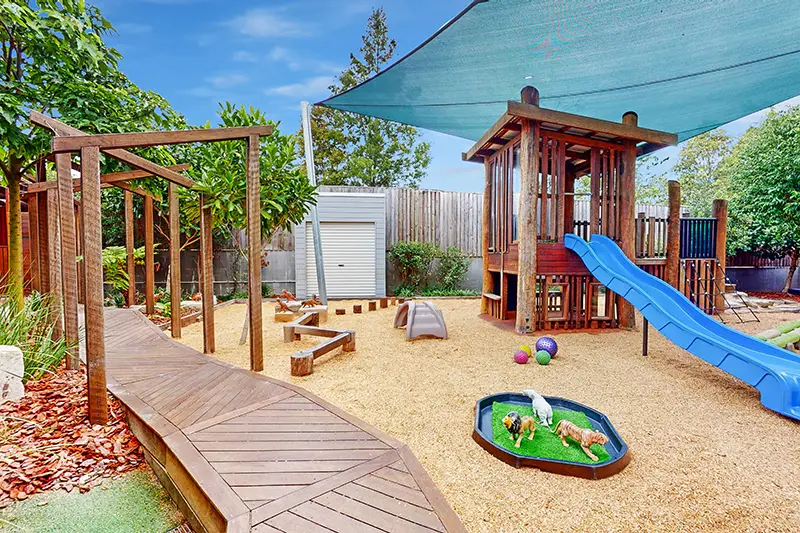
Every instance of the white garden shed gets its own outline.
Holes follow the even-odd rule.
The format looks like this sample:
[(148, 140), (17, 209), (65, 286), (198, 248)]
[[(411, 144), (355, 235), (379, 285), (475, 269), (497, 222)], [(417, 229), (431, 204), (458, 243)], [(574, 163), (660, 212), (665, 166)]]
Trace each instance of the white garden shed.
[[(385, 195), (378, 193), (360, 193), (320, 192), (317, 198), (317, 207), (320, 223), (323, 261), (328, 298), (372, 298), (386, 296), (386, 236)], [(311, 219), (310, 214), (295, 230), (295, 256), (296, 290), (298, 298), (306, 298), (318, 293), (315, 257)]]

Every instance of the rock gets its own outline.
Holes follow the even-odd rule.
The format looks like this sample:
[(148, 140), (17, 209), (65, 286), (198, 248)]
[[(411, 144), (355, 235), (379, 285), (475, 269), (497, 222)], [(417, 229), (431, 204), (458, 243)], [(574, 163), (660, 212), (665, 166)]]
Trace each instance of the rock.
[(23, 397), (24, 393), (24, 389), (22, 378), (24, 375), (24, 363), (22, 351), (18, 347), (5, 345), (0, 345), (0, 404), (9, 401), (16, 401)]

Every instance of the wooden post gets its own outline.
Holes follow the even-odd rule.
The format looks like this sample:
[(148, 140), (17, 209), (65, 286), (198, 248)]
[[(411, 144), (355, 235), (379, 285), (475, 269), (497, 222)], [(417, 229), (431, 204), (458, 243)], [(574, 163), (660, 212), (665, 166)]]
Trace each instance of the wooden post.
[(170, 263), (170, 289), (171, 311), (171, 334), (172, 338), (181, 338), (181, 284), (180, 261), (180, 211), (179, 200), (177, 192), (177, 185), (171, 182), (168, 186), (169, 203)]
[(89, 420), (91, 424), (106, 424), (108, 419), (104, 335), (102, 245), (99, 151), (98, 147), (83, 147), (81, 151), (81, 166), (82, 200), (84, 208), (84, 257), (86, 280), (85, 327), (86, 337), (86, 358), (88, 374)]
[(154, 232), (153, 213), (154, 209), (152, 196), (148, 194), (144, 198), (144, 223), (145, 245), (145, 290), (146, 314), (151, 315), (155, 313), (155, 300), (154, 293), (155, 289), (154, 282)]
[(565, 173), (565, 185), (564, 208), (564, 234), (571, 234), (575, 232), (574, 215), (574, 194), (575, 172)]
[(212, 225), (210, 207), (207, 207), (208, 200), (204, 195), (200, 195), (200, 290), (202, 297), (203, 327), (203, 350), (205, 354), (215, 353), (214, 309), (213, 270)]
[[(537, 200), (539, 193), (539, 122), (523, 118), (521, 134), (521, 175), (518, 231), (519, 245), (516, 328), (517, 333), (526, 334), (536, 330), (536, 268), (537, 232), (536, 228), (537, 208)], [(534, 87), (525, 87), (522, 91), (522, 102), (539, 106), (539, 93)]]
[(79, 333), (78, 328), (78, 281), (77, 250), (75, 228), (73, 183), (71, 172), (71, 158), (69, 153), (55, 155), (57, 175), (57, 183), (59, 202), (59, 222), (61, 238), (60, 242), (62, 263), (61, 268), (63, 293), (64, 325), (64, 334), (66, 342), (75, 348), (70, 351), (66, 361), (66, 368), (74, 370), (81, 368), (78, 350)]
[(129, 279), (129, 286), (126, 298), (128, 307), (135, 305), (135, 272), (134, 249), (134, 225), (133, 202), (133, 195), (131, 191), (124, 191), (125, 233), (126, 259), (126, 266)]
[(247, 198), (248, 250), (248, 285), (249, 291), (248, 300), (250, 340), (250, 370), (256, 372), (264, 370), (263, 361), (262, 301), (261, 254), (261, 224), (260, 165), (259, 161), (260, 149), (259, 135), (253, 134), (248, 137), (247, 146), (246, 193)]
[(30, 252), (31, 287), (34, 291), (41, 292), (40, 277), (40, 262), (39, 225), (38, 202), (38, 194), (31, 194), (28, 199), (29, 224)]
[(368, 311), (376, 311), (377, 309), (377, 302), (375, 301), (369, 301), (368, 304)]
[(680, 255), (680, 207), (681, 199), (680, 182), (671, 179), (668, 183), (668, 204), (669, 208), (668, 221), (668, 231), (665, 272), (665, 281), (677, 289), (679, 288)]
[[(491, 209), (491, 191), (492, 183), (491, 166), (488, 161), (484, 160), (485, 172), (485, 183), (483, 199), (482, 226), (482, 291), (484, 294), (493, 292), (492, 281), (492, 276), (489, 270), (489, 253)], [(482, 296), (481, 301), (481, 314), (486, 314), (489, 310), (488, 299)]]
[(637, 215), (636, 223), (635, 238), (636, 242), (635, 251), (637, 257), (645, 257), (649, 255), (645, 251), (644, 245), (645, 241), (645, 213), (640, 211)]
[[(622, 164), (622, 171), (618, 185), (621, 189), (619, 195), (618, 217), (620, 232), (620, 247), (630, 261), (635, 261), (636, 256), (635, 249), (636, 242), (635, 227), (635, 194), (636, 160), (637, 154), (635, 141), (626, 141)], [(624, 328), (632, 328), (635, 324), (635, 314), (633, 306), (626, 300), (620, 298), (618, 303), (619, 309), (620, 326)], [(622, 116), (622, 123), (631, 126), (638, 126), (638, 117), (636, 113), (628, 111)]]
[(50, 293), (54, 290), (51, 286), (50, 281), (50, 235), (48, 209), (48, 200), (47, 191), (36, 194), (37, 198), (39, 223), (39, 247), (40, 289), (42, 293)]
[(714, 305), (718, 313), (724, 311), (726, 304), (724, 294), (725, 286), (726, 282), (725, 275), (727, 252), (726, 254), (728, 214), (728, 200), (716, 199), (712, 205), (712, 216), (717, 219), (716, 236), (716, 250), (717, 268), (716, 277), (718, 281), (712, 289), (715, 296), (714, 301)]
[(61, 247), (60, 238), (58, 194), (56, 189), (48, 189), (46, 193), (46, 204), (45, 215), (47, 219), (48, 236), (47, 241), (49, 268), (48, 266), (49, 280), (48, 285), (55, 301), (54, 306), (58, 314), (54, 330), (54, 338), (62, 339), (64, 333), (63, 326), (63, 300), (61, 266)]
[[(83, 230), (82, 201), (76, 200), (75, 205), (75, 222), (76, 248), (77, 254), (82, 257), (84, 249), (83, 242)], [(77, 266), (78, 284), (78, 300), (79, 304), (85, 304), (85, 274), (83, 261), (80, 261)]]

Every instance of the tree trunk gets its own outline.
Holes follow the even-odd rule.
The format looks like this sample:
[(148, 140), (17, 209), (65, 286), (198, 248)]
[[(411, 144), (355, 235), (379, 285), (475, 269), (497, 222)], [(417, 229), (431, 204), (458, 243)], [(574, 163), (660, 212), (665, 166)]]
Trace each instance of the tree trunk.
[(782, 291), (784, 293), (788, 293), (791, 286), (793, 277), (796, 271), (798, 264), (798, 260), (800, 256), (800, 251), (796, 250), (792, 253), (792, 257), (786, 281)]
[(14, 301), (18, 309), (22, 309), (24, 303), (23, 296), (23, 286), (24, 274), (20, 191), (20, 176), (7, 176), (9, 194), (8, 199), (8, 248), (9, 268), (7, 280), (7, 293), (10, 300)]

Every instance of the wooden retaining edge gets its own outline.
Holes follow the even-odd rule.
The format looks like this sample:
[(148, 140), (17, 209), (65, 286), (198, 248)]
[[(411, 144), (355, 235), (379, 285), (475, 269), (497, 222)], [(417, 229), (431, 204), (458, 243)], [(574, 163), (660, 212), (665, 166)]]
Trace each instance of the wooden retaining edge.
[(250, 511), (221, 477), (202, 456), (182, 432), (137, 396), (131, 393), (113, 378), (108, 376), (108, 389), (124, 406), (129, 427), (145, 450), (145, 457), (159, 480), (165, 487), (195, 531), (202, 532), (250, 533)]

